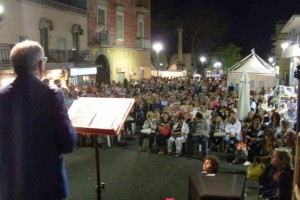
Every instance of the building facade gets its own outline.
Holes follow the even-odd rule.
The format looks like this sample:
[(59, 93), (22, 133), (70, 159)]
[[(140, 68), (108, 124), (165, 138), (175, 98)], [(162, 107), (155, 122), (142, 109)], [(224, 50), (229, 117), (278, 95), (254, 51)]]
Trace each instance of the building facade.
[(88, 23), (88, 43), (95, 59), (95, 64), (102, 66), (98, 68), (97, 78), (97, 82), (108, 82), (112, 80), (119, 82), (123, 82), (124, 78), (133, 79), (150, 78), (151, 74), (150, 68), (151, 64), (151, 44), (150, 40), (151, 36), (150, 5), (150, 0), (88, 0), (88, 4), (87, 9), (89, 14)]
[(18, 1), (14, 0), (4, 0), (0, 2), (4, 8), (0, 23), (0, 70), (0, 84), (4, 85), (13, 80), (16, 76), (10, 66), (9, 55), (11, 49), (15, 43), (28, 39), (32, 40), (39, 41), (45, 49), (45, 53), (48, 58), (48, 62), (46, 65), (46, 69), (47, 77), (53, 82), (54, 79), (61, 79), (65, 85), (71, 77), (69, 71), (70, 68), (75, 68), (76, 63), (82, 63), (89, 64), (93, 62), (86, 62), (86, 56), (89, 55), (87, 43), (87, 11), (78, 7), (73, 7), (53, 1), (27, 0)]
[(294, 78), (294, 71), (296, 71), (296, 67), (300, 64), (300, 47), (299, 49), (300, 41), (300, 15), (294, 15), (287, 21), (281, 21), (276, 24), (276, 28), (275, 47), (275, 55), (279, 69), (279, 84), (285, 85), (296, 86), (297, 84), (297, 79)]
[(150, 77), (151, 54), (150, 41), (150, 0), (122, 0), (118, 1), (114, 0), (83, 0), (79, 1), (61, 0), (1, 0), (4, 11), (0, 17), (0, 86), (10, 82), (15, 76), (10, 66), (9, 57), (9, 53), (14, 44), (20, 41), (27, 39), (39, 41), (45, 49), (45, 53), (48, 58), (48, 62), (46, 66), (47, 73), (47, 77), (51, 82), (55, 79), (61, 79), (63, 84), (71, 82), (74, 84), (95, 83), (108, 83), (114, 80), (117, 82), (123, 82), (125, 78), (129, 79), (132, 78), (137, 79)]

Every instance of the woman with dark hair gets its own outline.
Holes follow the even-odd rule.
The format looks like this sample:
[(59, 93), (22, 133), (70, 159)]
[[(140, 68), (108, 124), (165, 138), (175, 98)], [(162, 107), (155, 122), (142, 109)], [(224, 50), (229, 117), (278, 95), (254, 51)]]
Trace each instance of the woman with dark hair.
[(265, 169), (263, 174), (259, 177), (259, 195), (266, 199), (273, 197), (277, 197), (280, 200), (289, 200), (292, 198), (293, 182), (292, 156), (288, 149), (284, 148), (285, 147), (281, 147), (275, 149), (271, 159), (271, 165)]
[(218, 157), (211, 155), (210, 156), (206, 156), (203, 161), (203, 173), (217, 173), (219, 170), (220, 165), (220, 161)]
[(268, 128), (264, 131), (264, 135), (262, 143), (259, 146), (259, 155), (258, 157), (259, 161), (263, 163), (267, 166), (269, 166), (271, 161), (271, 157), (274, 151), (274, 149), (278, 147), (278, 146), (276, 143), (276, 139), (272, 130)]
[(262, 144), (263, 139), (265, 126), (262, 123), (262, 117), (259, 115), (257, 114), (253, 116), (252, 120), (252, 124), (251, 124), (247, 133), (247, 138), (248, 152), (247, 161), (243, 164), (246, 165), (250, 165), (251, 163), (254, 159), (254, 157), (259, 155), (259, 146), (261, 142)]
[(271, 128), (275, 134), (279, 129), (280, 131), (280, 125), (281, 117), (279, 113), (277, 112), (275, 112), (272, 114), (271, 121), (268, 125), (268, 128)]

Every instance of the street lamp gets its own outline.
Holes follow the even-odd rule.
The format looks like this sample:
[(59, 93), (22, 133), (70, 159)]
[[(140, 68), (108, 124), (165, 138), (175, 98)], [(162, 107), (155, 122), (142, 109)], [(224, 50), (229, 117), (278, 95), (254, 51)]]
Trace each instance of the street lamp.
[(273, 57), (269, 57), (268, 61), (269, 61), (270, 64), (272, 64), (274, 60), (274, 58)]
[(163, 48), (162, 44), (158, 42), (157, 42), (153, 44), (153, 49), (155, 50), (157, 58), (156, 56), (156, 62), (157, 74), (157, 78), (158, 76), (159, 62), (159, 61), (158, 57), (159, 53)]
[(0, 22), (2, 19), (2, 15), (4, 12), (4, 8), (0, 3)]
[(215, 68), (214, 73), (214, 77), (217, 73), (215, 72), (217, 72), (220, 67), (221, 69), (222, 63), (217, 61), (217, 62), (214, 63), (213, 66)]
[(222, 65), (221, 62), (215, 62), (213, 66), (216, 68), (222, 67), (220, 66)]
[(202, 64), (201, 73), (202, 75), (203, 67), (203, 63), (206, 62), (206, 59), (203, 55), (202, 57), (201, 55), (200, 60)]

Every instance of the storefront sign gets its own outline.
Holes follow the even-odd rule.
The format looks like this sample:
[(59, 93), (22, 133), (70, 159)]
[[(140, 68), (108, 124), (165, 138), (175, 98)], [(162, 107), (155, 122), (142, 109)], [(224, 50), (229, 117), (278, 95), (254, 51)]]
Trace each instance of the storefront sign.
[(86, 75), (90, 75), (97, 74), (97, 68), (95, 67), (91, 67), (93, 68), (71, 68), (70, 71), (70, 75), (73, 76)]

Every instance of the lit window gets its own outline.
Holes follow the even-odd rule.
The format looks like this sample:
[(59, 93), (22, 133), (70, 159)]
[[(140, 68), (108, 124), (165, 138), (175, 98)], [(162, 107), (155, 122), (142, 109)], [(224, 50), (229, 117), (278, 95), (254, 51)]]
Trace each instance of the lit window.
[(123, 41), (124, 39), (124, 14), (120, 12), (117, 12), (116, 17), (116, 32), (117, 40), (119, 40)]

